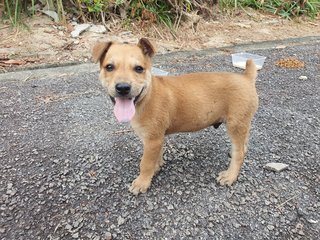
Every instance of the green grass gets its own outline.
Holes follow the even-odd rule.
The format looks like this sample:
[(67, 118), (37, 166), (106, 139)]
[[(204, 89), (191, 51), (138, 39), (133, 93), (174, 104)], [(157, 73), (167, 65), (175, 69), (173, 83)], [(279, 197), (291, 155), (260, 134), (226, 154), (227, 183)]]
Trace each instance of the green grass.
[[(24, 24), (22, 21), (22, 15), (24, 14), (28, 16), (31, 16), (35, 14), (35, 0), (26, 1), (20, 0), (5, 0), (4, 3), (4, 11), (3, 18), (9, 20), (10, 24), (15, 28)], [(30, 10), (26, 8), (28, 7), (26, 6), (30, 7)], [(23, 4), (26, 3), (28, 4)]]
[(265, 12), (269, 12), (275, 15), (279, 15), (280, 16), (287, 19), (291, 19), (295, 17), (303, 16), (307, 16), (313, 19), (319, 14), (320, 8), (320, 0), (220, 0), (219, 5), (222, 10), (231, 10), (239, 8), (251, 7), (251, 8), (260, 10)]
[(14, 27), (17, 27), (18, 24), (20, 19), (21, 13), (20, 11), (21, 7), (21, 2), (18, 0), (13, 1), (5, 0), (5, 4), (6, 14), (9, 19), (11, 23)]
[[(133, 0), (129, 1), (123, 0), (46, 0), (45, 2), (58, 13), (61, 23), (66, 23), (66, 13), (74, 14), (79, 19), (83, 21), (99, 22), (106, 23), (109, 19), (120, 18), (123, 22), (142, 21), (146, 23), (155, 23), (163, 25), (167, 27), (171, 30), (177, 29), (181, 19), (184, 13), (199, 10), (200, 15), (203, 6), (207, 9), (211, 9), (213, 4), (219, 4), (220, 9), (225, 12), (233, 12), (238, 9), (244, 9), (249, 7), (260, 11), (269, 12), (287, 19), (291, 19), (301, 16), (307, 16), (314, 19), (319, 15), (320, 9), (320, 0), (217, 0), (181, 0), (177, 1), (169, 0)], [(12, 26), (16, 27), (22, 24), (22, 15), (32, 16), (36, 13), (35, 6), (41, 2), (38, 0), (4, 0), (4, 11), (3, 18), (9, 21)]]

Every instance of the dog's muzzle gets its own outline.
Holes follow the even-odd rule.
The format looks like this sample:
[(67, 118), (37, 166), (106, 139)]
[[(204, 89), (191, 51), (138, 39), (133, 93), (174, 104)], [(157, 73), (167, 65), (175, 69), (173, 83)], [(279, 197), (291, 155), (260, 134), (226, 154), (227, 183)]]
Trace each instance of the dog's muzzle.
[(120, 123), (123, 122), (130, 122), (134, 116), (135, 114), (135, 105), (140, 98), (142, 93), (145, 88), (143, 87), (140, 92), (136, 97), (132, 96), (131, 87), (129, 84), (126, 84), (122, 83), (115, 86), (116, 94), (114, 97), (110, 96), (111, 99), (114, 104), (114, 112), (117, 119)]

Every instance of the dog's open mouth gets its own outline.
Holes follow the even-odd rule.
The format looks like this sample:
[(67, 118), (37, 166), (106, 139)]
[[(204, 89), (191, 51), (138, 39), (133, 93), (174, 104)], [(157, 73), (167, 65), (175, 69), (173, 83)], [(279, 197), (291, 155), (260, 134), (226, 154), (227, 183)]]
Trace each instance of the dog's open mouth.
[(143, 87), (139, 94), (135, 97), (112, 97), (110, 96), (111, 99), (114, 104), (114, 113), (117, 119), (120, 123), (129, 122), (131, 121), (134, 116), (135, 112), (135, 105), (141, 96), (141, 95), (144, 90), (144, 88)]

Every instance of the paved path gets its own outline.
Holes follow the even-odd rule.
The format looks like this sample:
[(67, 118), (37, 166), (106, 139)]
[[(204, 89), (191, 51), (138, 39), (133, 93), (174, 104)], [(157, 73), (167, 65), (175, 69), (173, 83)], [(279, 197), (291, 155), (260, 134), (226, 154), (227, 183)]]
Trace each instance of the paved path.
[[(264, 67), (259, 73), (257, 86), (260, 97), (260, 107), (253, 123), (249, 151), (238, 182), (230, 188), (219, 186), (215, 181), (216, 174), (228, 166), (227, 153), (230, 147), (224, 125), (218, 129), (210, 128), (193, 134), (178, 134), (167, 137), (165, 154), (166, 164), (146, 194), (135, 197), (128, 192), (128, 186), (138, 173), (139, 158), (143, 147), (127, 125), (117, 125), (111, 109), (111, 103), (99, 83), (97, 66), (89, 64), (49, 69), (31, 70), (0, 75), (0, 239), (191, 239), (317, 239), (320, 233), (320, 84), (320, 38), (307, 38), (282, 42), (274, 42), (195, 52), (176, 53), (160, 56), (155, 60), (156, 66), (175, 74), (194, 71), (239, 71), (231, 66), (230, 51), (248, 51), (268, 57)], [(288, 69), (276, 67), (275, 62), (281, 58), (293, 56), (305, 62), (305, 67), (300, 69)], [(281, 162), (289, 165), (289, 169), (278, 174), (263, 168), (268, 162)], [(300, 80), (299, 76), (306, 76), (307, 80)], [(287, 48), (274, 48), (285, 44)]]

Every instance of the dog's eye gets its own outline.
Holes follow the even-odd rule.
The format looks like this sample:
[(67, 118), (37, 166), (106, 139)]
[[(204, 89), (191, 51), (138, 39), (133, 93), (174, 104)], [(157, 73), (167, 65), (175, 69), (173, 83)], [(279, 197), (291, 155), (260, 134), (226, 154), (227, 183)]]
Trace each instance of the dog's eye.
[(107, 64), (109, 65), (105, 65), (107, 66), (105, 67), (108, 72), (110, 72), (114, 70), (114, 65), (112, 64)]
[(144, 72), (144, 68), (141, 66), (135, 66), (134, 68), (135, 72), (139, 73), (143, 73)]

